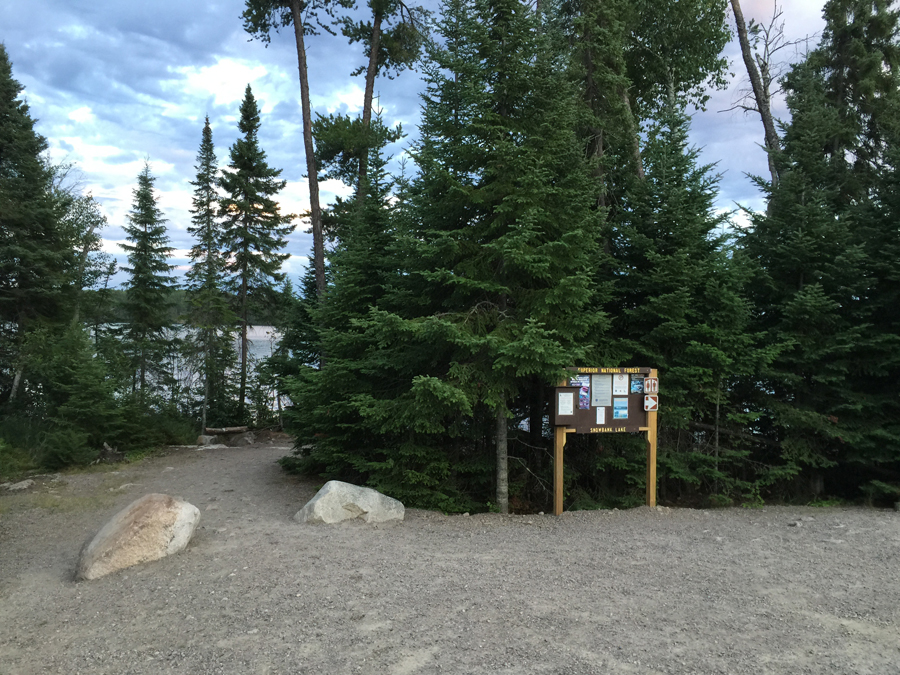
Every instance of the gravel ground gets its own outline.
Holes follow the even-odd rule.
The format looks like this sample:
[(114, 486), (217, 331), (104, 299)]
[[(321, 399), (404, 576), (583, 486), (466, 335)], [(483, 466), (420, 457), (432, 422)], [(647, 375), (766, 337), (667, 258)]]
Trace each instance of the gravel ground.
[[(317, 484), (284, 474), (274, 462), (288, 452), (283, 441), (245, 448), (177, 449), (112, 471), (41, 477), (27, 494), (0, 492), (0, 674), (310, 673), (578, 673), (900, 674), (900, 514), (892, 511), (779, 507), (713, 510), (666, 509), (567, 513), (563, 516), (451, 516), (409, 509), (402, 525), (308, 526), (293, 522), (292, 516), (315, 492)], [(148, 491), (185, 498), (202, 510), (201, 524), (186, 552), (89, 582), (72, 580), (80, 548), (118, 510)]]

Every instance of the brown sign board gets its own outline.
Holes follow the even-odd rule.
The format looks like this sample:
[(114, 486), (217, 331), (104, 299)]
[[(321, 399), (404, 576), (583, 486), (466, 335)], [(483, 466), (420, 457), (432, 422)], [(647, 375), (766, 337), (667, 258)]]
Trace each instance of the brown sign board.
[(628, 367), (612, 368), (583, 367), (569, 369), (571, 374), (565, 384), (556, 388), (552, 399), (551, 426), (562, 426), (577, 433), (600, 433), (639, 432), (648, 430), (648, 418), (644, 406), (644, 379), (650, 375), (651, 368)]

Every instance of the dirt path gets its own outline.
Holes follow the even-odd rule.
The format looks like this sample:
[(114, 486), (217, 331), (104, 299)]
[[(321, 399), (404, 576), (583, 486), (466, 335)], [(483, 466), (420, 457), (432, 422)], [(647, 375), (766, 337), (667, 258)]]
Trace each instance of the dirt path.
[[(287, 448), (265, 445), (239, 449), (179, 450), (110, 472), (41, 478), (31, 494), (0, 494), (0, 674), (73, 674), (406, 673), (731, 673), (900, 674), (900, 513), (876, 510), (791, 508), (580, 512), (562, 516), (452, 516), (409, 510), (405, 523), (393, 527), (299, 525), (291, 517), (315, 493), (316, 484), (283, 474), (275, 462)], [(119, 509), (146, 492), (165, 492), (194, 502), (202, 512), (201, 525), (187, 552), (90, 582), (72, 581), (80, 547)]]

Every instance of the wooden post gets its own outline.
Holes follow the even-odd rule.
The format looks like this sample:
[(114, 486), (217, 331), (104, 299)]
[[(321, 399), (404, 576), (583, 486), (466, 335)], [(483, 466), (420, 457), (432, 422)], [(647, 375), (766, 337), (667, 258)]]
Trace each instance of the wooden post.
[(555, 426), (554, 432), (554, 515), (558, 516), (563, 513), (563, 491), (564, 466), (563, 457), (567, 434), (574, 432), (576, 430), (561, 426)]
[[(647, 435), (648, 442), (647, 449), (646, 492), (646, 502), (647, 506), (656, 507), (657, 489), (657, 417), (658, 413), (654, 410), (647, 413), (647, 424), (648, 428)], [(650, 373), (649, 377), (654, 378), (658, 377), (656, 369), (652, 369)]]
[(554, 498), (554, 508), (553, 513), (557, 516), (561, 515), (563, 511), (563, 456), (566, 437), (566, 431), (564, 426), (555, 426), (554, 431), (554, 488), (553, 492)]

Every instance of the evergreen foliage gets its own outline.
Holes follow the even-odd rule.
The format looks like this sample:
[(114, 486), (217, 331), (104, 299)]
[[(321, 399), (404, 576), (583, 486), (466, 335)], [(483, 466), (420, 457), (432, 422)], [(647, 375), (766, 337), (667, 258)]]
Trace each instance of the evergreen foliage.
[[(564, 0), (530, 6), (517, 0), (446, 0), (433, 42), (424, 31), (425, 11), (395, 0), (370, 0), (366, 19), (337, 17), (351, 0), (245, 0), (244, 29), (267, 43), (273, 30), (291, 25), (297, 47), (315, 262), (296, 291), (281, 269), (292, 216), (282, 216), (276, 199), (286, 184), (259, 145), (260, 111), (249, 85), (240, 109), (240, 136), (221, 175), (207, 118), (197, 156), (190, 230), (195, 239), (185, 291), (174, 290), (168, 262), (169, 244), (148, 164), (141, 172), (128, 219), (128, 282), (124, 290), (108, 288), (116, 264), (99, 250), (105, 219), (100, 203), (65, 186), (69, 165), (52, 167), (4, 48), (0, 46), (0, 444), (0, 470), (91, 462), (104, 442), (121, 449), (185, 439), (200, 425), (281, 424), (281, 392), (294, 403), (283, 416), (297, 439), (297, 452), (282, 463), (289, 468), (370, 485), (415, 506), (445, 509), (547, 510), (550, 467), (546, 393), (571, 365), (655, 366), (662, 382), (659, 440), (660, 498), (667, 502), (721, 504), (818, 495), (894, 499), (900, 488), (900, 312), (900, 47), (896, 3), (886, 0), (827, 0), (822, 40), (782, 81), (790, 114), (769, 153), (772, 183), (757, 179), (767, 205), (740, 231), (717, 208), (718, 178), (688, 141), (690, 107), (702, 108), (723, 79), (727, 0)], [(645, 488), (644, 439), (637, 434), (573, 436), (566, 452), (566, 507), (639, 504)], [(312, 122), (304, 38), (335, 25), (368, 56), (361, 117), (333, 114)], [(386, 148), (403, 136), (374, 113), (374, 78), (411, 67), (426, 47), (424, 103), (412, 179), (387, 173)], [(258, 364), (248, 354), (247, 325), (273, 321), (282, 337), (272, 356)], [(353, 199), (336, 199), (322, 218), (317, 181), (335, 178), (354, 188)], [(182, 350), (171, 329), (181, 321), (189, 330)], [(239, 386), (232, 339), (241, 330)]]
[(240, 109), (239, 129), (243, 135), (231, 146), (229, 166), (220, 179), (220, 186), (224, 194), (219, 206), (223, 223), (223, 243), (226, 254), (227, 288), (235, 297), (235, 310), (240, 323), (240, 381), (236, 414), (240, 420), (245, 414), (248, 360), (247, 331), (251, 308), (265, 306), (273, 300), (272, 284), (283, 282), (282, 264), (290, 255), (280, 252), (286, 243), (285, 237), (293, 231), (292, 215), (282, 215), (274, 198), (285, 186), (285, 181), (279, 179), (281, 170), (270, 167), (258, 139), (260, 120), (258, 105), (248, 84)]
[[(744, 243), (747, 251), (760, 265), (760, 282), (754, 285), (757, 323), (782, 350), (758, 392), (768, 416), (760, 430), (779, 442), (784, 458), (812, 475), (831, 467), (832, 484), (845, 489), (870, 477), (897, 479), (898, 455), (897, 399), (892, 389), (897, 372), (898, 337), (885, 303), (895, 291), (890, 280), (896, 277), (896, 261), (884, 260), (897, 238), (896, 222), (884, 220), (890, 208), (882, 186), (891, 181), (889, 140), (896, 134), (898, 118), (898, 15), (887, 2), (832, 0), (825, 5), (826, 28), (819, 46), (784, 79), (792, 121), (785, 129), (783, 153), (778, 157), (780, 182), (769, 187), (769, 215), (757, 215)], [(848, 481), (847, 467), (856, 464), (860, 473)]]
[(118, 431), (121, 421), (121, 411), (114, 392), (114, 381), (110, 378), (108, 365), (96, 355), (88, 333), (80, 324), (70, 324), (55, 330), (44, 328), (29, 333), (26, 348), (34, 389), (41, 392), (41, 396), (32, 399), (31, 416), (46, 419), (46, 435), (41, 438), (37, 448), (39, 464), (51, 468), (58, 468), (73, 464), (86, 464), (93, 460), (104, 442), (119, 443)]
[[(645, 180), (632, 179), (613, 224), (612, 255), (615, 260), (615, 294), (609, 309), (617, 351), (624, 355), (624, 365), (657, 367), (665, 385), (664, 405), (659, 414), (659, 451), (661, 492), (690, 500), (706, 493), (737, 496), (756, 480), (772, 480), (783, 475), (774, 468), (768, 471), (747, 460), (754, 450), (739, 441), (740, 433), (755, 417), (735, 387), (740, 381), (753, 380), (773, 355), (761, 346), (762, 336), (750, 330), (751, 308), (744, 293), (750, 280), (750, 267), (730, 246), (726, 234), (727, 214), (717, 214), (714, 202), (718, 180), (710, 166), (698, 166), (698, 150), (688, 147), (688, 119), (677, 109), (670, 109), (648, 128), (643, 154), (646, 173)], [(604, 469), (615, 471), (616, 454), (609, 454), (599, 462)]]
[(165, 372), (163, 364), (169, 340), (170, 324), (168, 310), (174, 285), (169, 273), (171, 269), (168, 260), (171, 251), (162, 213), (158, 207), (153, 188), (155, 179), (151, 174), (147, 162), (138, 177), (138, 184), (133, 193), (134, 200), (125, 229), (130, 243), (120, 245), (128, 254), (129, 267), (122, 268), (131, 275), (125, 286), (126, 292), (125, 309), (129, 318), (124, 337), (126, 351), (129, 357), (132, 376), (132, 391), (137, 393), (141, 405), (147, 403), (148, 395), (159, 391)]
[[(311, 380), (330, 395), (322, 396), (323, 413), (344, 418), (343, 436), (316, 441), (306, 466), (317, 465), (330, 474), (354, 474), (418, 504), (466, 504), (457, 495), (483, 501), (490, 493), (491, 445), (497, 454), (497, 506), (504, 508), (506, 422), (525, 387), (536, 378), (547, 385), (557, 379), (563, 367), (586, 356), (584, 337), (603, 326), (602, 316), (586, 310), (594, 289), (590, 272), (599, 221), (592, 207), (596, 196), (574, 127), (578, 113), (574, 93), (565, 78), (558, 36), (540, 31), (534, 12), (516, 2), (453, 1), (446, 4), (439, 30), (446, 44), (430, 49), (420, 145), (415, 152), (421, 174), (411, 188), (406, 212), (395, 212), (397, 239), (392, 245), (387, 228), (375, 218), (387, 210), (367, 201), (370, 211), (336, 253), (333, 294), (341, 300), (342, 331), (322, 336), (329, 361)], [(364, 390), (343, 396), (340, 389), (363, 374)], [(349, 421), (361, 418), (371, 437), (358, 430), (352, 439)], [(374, 250), (383, 251), (375, 270), (362, 265)], [(351, 341), (356, 356), (345, 361), (342, 340)], [(458, 484), (468, 470), (470, 481)]]
[(197, 172), (193, 185), (192, 224), (187, 230), (196, 238), (190, 253), (191, 269), (186, 273), (189, 309), (185, 322), (192, 330), (185, 342), (186, 354), (199, 370), (201, 403), (201, 428), (226, 425), (234, 414), (232, 402), (233, 393), (228, 372), (235, 362), (233, 344), (236, 319), (224, 290), (225, 284), (226, 259), (223, 254), (223, 235), (218, 211), (219, 197), (217, 190), (219, 175), (209, 118), (205, 122), (195, 167)]
[(0, 398), (4, 404), (18, 393), (22, 375), (20, 353), (28, 331), (43, 321), (54, 320), (66, 311), (62, 301), (67, 273), (71, 266), (73, 253), (62, 235), (60, 223), (65, 207), (53, 189), (53, 173), (42, 156), (47, 147), (47, 140), (34, 130), (35, 122), (25, 101), (21, 99), (22, 86), (12, 77), (12, 66), (4, 45), (0, 44)]

